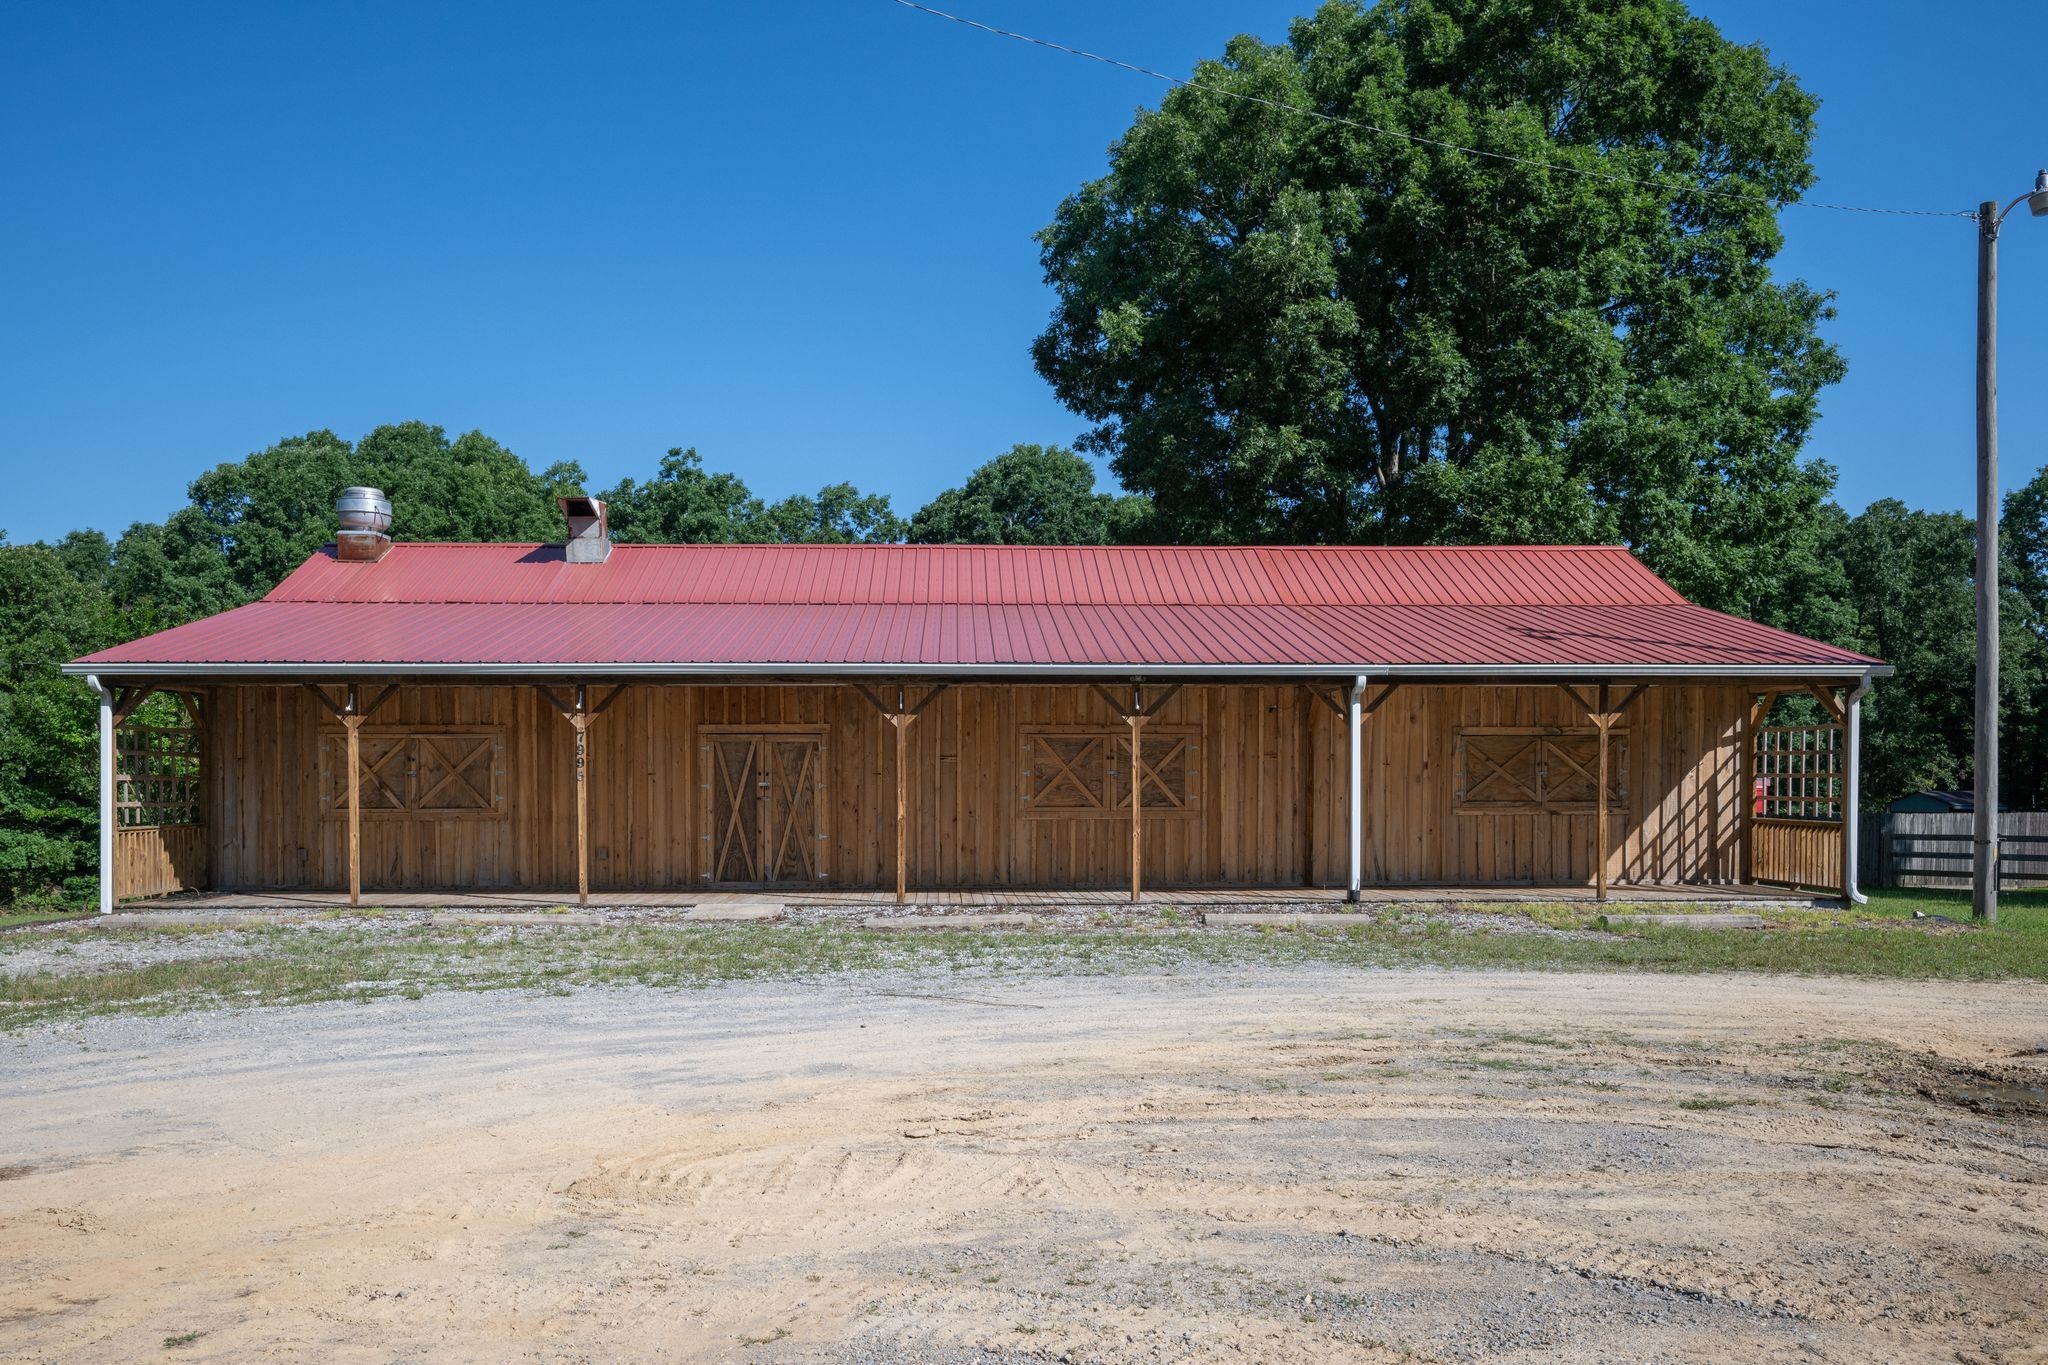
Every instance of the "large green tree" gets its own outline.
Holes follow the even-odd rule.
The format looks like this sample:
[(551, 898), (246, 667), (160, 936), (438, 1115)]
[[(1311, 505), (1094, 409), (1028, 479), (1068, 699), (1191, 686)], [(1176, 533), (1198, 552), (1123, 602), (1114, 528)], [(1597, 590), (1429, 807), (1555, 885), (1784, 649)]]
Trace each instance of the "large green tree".
[(357, 444), (351, 466), (353, 482), (382, 489), (403, 512), (394, 525), (394, 538), (427, 541), (548, 541), (562, 538), (564, 525), (557, 498), (584, 492), (585, 471), (576, 461), (557, 461), (536, 473), (523, 459), (478, 430), (450, 441), (442, 428), (418, 421), (376, 428)]
[(57, 674), (58, 663), (125, 637), (127, 633), (102, 588), (73, 574), (68, 551), (42, 545), (10, 546), (0, 534), (0, 904), (68, 891), (76, 899), (89, 894), (97, 847), (97, 795), (92, 763), (95, 754), (96, 704), (81, 684)]
[(1082, 446), (1107, 455), (1124, 486), (1151, 495), (1162, 532), (1184, 541), (1627, 541), (1689, 594), (1735, 609), (1778, 594), (1785, 565), (1804, 561), (1831, 472), (1798, 459), (1819, 392), (1843, 367), (1816, 328), (1830, 314), (1826, 295), (1771, 275), (1780, 240), (1775, 210), (1808, 187), (1815, 100), (1760, 49), (1733, 44), (1673, 0), (1331, 0), (1276, 46), (1241, 36), (1168, 96), (1113, 146), (1108, 173), (1065, 200), (1039, 240), (1057, 305), (1033, 357), (1062, 400), (1094, 423)]
[(1150, 501), (1134, 495), (1118, 496), (1097, 491), (1095, 469), (1087, 460), (1065, 447), (1019, 444), (971, 472), (961, 487), (944, 490), (912, 518), (907, 536), (912, 542), (1051, 545), (1094, 545), (1131, 542), (1144, 537), (1149, 518)]
[(853, 484), (843, 482), (825, 486), (815, 495), (793, 494), (765, 507), (758, 522), (763, 539), (787, 543), (891, 543), (903, 541), (907, 526), (894, 512), (887, 494), (862, 494)]
[(887, 495), (864, 495), (850, 483), (829, 484), (816, 495), (796, 494), (767, 505), (737, 475), (707, 471), (695, 448), (671, 448), (663, 458), (655, 476), (641, 483), (629, 478), (603, 493), (614, 538), (623, 543), (744, 543), (789, 542), (824, 543), (885, 542), (902, 540), (905, 524), (893, 512)]
[[(1866, 807), (1876, 809), (1911, 790), (1972, 786), (1974, 675), (1974, 524), (1964, 513), (1913, 511), (1897, 500), (1883, 498), (1852, 519), (1831, 505), (1819, 531), (1824, 557), (1840, 571), (1795, 606), (1809, 618), (1800, 624), (1833, 623), (1832, 639), (1888, 660), (1898, 671), (1866, 703), (1863, 790)], [(2002, 594), (2001, 687), (2008, 739), (2003, 771), (2007, 804), (2030, 805), (2045, 795), (2040, 716), (2048, 695), (2048, 648), (2042, 637), (2044, 603), (2026, 590), (2022, 556), (2007, 565), (2013, 581)], [(2048, 536), (2038, 517), (2028, 524), (2028, 508), (2015, 503), (2008, 506), (2005, 524), (2016, 542)]]
[(544, 540), (561, 534), (557, 495), (581, 491), (585, 473), (573, 462), (557, 463), (536, 474), (521, 458), (478, 431), (450, 440), (444, 429), (418, 421), (377, 427), (353, 446), (329, 430), (290, 437), (245, 458), (217, 465), (191, 481), (188, 503), (160, 523), (136, 523), (109, 548), (96, 532), (74, 533), (60, 548), (70, 562), (82, 564), (101, 553), (105, 564), (92, 571), (116, 602), (158, 624), (170, 624), (253, 601), (334, 536), (333, 503), (340, 489), (356, 483), (383, 488), (397, 510), (392, 535), (401, 540)]

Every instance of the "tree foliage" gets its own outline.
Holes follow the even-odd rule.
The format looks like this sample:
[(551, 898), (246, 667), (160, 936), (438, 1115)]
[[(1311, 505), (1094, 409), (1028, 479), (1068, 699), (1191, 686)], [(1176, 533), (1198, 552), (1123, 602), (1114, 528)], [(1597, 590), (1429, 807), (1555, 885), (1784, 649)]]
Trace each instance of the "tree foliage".
[(43, 545), (12, 546), (0, 535), (0, 903), (55, 891), (89, 895), (97, 850), (97, 794), (91, 759), (95, 752), (96, 704), (81, 684), (57, 675), (56, 663), (116, 641), (127, 633), (102, 588), (73, 574), (62, 551)]
[(1770, 274), (1781, 239), (1774, 210), (1810, 184), (1814, 99), (1757, 48), (1734, 45), (1674, 0), (1393, 0), (1371, 7), (1331, 0), (1276, 46), (1241, 36), (1170, 95), (1114, 145), (1108, 173), (1066, 200), (1039, 239), (1057, 307), (1033, 357), (1061, 398), (1094, 424), (1082, 447), (1108, 456), (1125, 486), (1149, 494), (1165, 534), (1184, 541), (1624, 541), (1700, 601), (1735, 609), (1772, 592), (1782, 567), (1811, 553), (1800, 534), (1830, 489), (1829, 471), (1798, 460), (1819, 392), (1843, 367), (1816, 327), (1829, 313), (1827, 296)]
[(959, 488), (946, 489), (911, 519), (907, 538), (914, 543), (960, 543), (1030, 545), (1096, 545), (1143, 540), (1149, 519), (1149, 501), (1141, 497), (1097, 492), (1094, 466), (1071, 450), (1056, 446), (1019, 444), (973, 471)]
[[(205, 471), (190, 483), (188, 501), (162, 522), (136, 523), (114, 540), (98, 530), (75, 530), (53, 544), (10, 545), (0, 536), (0, 900), (91, 897), (97, 852), (96, 703), (81, 683), (56, 672), (63, 660), (256, 599), (335, 535), (334, 500), (341, 488), (361, 483), (382, 488), (393, 498), (397, 540), (550, 541), (564, 534), (557, 496), (584, 491), (586, 472), (570, 460), (537, 471), (500, 443), (475, 430), (451, 439), (440, 426), (410, 422), (376, 428), (353, 445), (327, 430), (310, 432)], [(868, 495), (846, 483), (764, 504), (736, 475), (706, 473), (695, 451), (677, 449), (645, 484), (628, 479), (608, 493), (619, 540), (841, 541), (901, 539), (904, 527), (884, 495)]]
[(641, 484), (629, 478), (603, 493), (614, 538), (623, 543), (844, 543), (897, 541), (903, 538), (904, 522), (892, 511), (887, 495), (863, 495), (850, 483), (829, 484), (816, 495), (792, 495), (771, 505), (756, 497), (736, 474), (707, 472), (696, 449), (671, 448), (661, 461), (657, 475)]

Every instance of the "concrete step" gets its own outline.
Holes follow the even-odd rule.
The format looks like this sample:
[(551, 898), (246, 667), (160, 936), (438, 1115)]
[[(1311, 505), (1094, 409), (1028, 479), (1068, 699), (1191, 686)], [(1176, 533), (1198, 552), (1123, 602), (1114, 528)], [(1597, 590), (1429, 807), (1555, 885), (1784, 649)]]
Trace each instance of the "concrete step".
[(735, 906), (698, 906), (682, 916), (681, 921), (687, 923), (758, 923), (779, 921), (784, 918), (785, 907), (779, 905)]
[(982, 929), (1020, 929), (1032, 927), (1037, 918), (1027, 914), (956, 914), (952, 915), (874, 915), (862, 921), (863, 928), (885, 931), (931, 929), (969, 930)]
[(1706, 930), (1733, 929), (1760, 929), (1764, 927), (1762, 916), (1752, 913), (1719, 912), (1696, 913), (1632, 913), (1603, 915), (1600, 920), (1602, 926), (1611, 930), (1647, 927), (1676, 927)]
[(539, 926), (555, 928), (604, 926), (613, 922), (600, 915), (578, 912), (553, 913), (543, 912), (443, 912), (429, 915), (429, 923), (438, 926)]
[(1258, 911), (1203, 911), (1201, 918), (1205, 926), (1218, 927), (1343, 928), (1365, 926), (1373, 923), (1375, 917), (1368, 913), (1304, 911), (1292, 912)]

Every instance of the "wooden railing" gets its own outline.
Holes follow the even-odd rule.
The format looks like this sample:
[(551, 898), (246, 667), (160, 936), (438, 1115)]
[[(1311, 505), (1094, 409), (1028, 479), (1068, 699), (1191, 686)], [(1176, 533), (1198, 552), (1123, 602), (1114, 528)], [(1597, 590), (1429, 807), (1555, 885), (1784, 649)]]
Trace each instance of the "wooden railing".
[(207, 843), (205, 826), (196, 823), (117, 828), (114, 840), (114, 894), (119, 899), (161, 895), (206, 886)]
[(1751, 875), (1756, 882), (1838, 890), (1841, 884), (1843, 864), (1841, 824), (1833, 821), (1755, 817), (1751, 823), (1752, 855)]

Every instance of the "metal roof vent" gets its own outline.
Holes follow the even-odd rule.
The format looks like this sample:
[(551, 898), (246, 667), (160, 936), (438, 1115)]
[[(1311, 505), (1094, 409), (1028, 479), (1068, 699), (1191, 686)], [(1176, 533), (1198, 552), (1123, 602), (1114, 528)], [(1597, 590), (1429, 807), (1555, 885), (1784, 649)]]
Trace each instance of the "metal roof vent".
[(602, 500), (583, 496), (565, 496), (557, 500), (568, 522), (568, 538), (565, 544), (565, 560), (570, 563), (601, 563), (607, 560), (612, 549), (605, 504)]
[(392, 542), (388, 534), (392, 521), (392, 504), (381, 490), (374, 487), (355, 486), (344, 489), (335, 504), (339, 528), (336, 539), (337, 557), (345, 562), (374, 562), (380, 560), (390, 548)]

